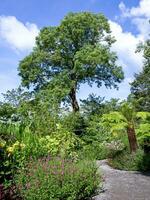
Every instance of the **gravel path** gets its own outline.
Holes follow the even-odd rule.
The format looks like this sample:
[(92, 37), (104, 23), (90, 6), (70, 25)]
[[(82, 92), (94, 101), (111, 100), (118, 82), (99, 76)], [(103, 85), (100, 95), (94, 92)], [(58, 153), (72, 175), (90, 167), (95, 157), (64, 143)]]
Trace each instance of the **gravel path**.
[(150, 200), (150, 174), (142, 174), (139, 172), (132, 172), (124, 171), (113, 169), (109, 166), (108, 166), (106, 161), (104, 160), (102, 161), (97, 161), (98, 164), (103, 174), (104, 179), (104, 183), (103, 187), (104, 191), (99, 195), (93, 198), (95, 200)]

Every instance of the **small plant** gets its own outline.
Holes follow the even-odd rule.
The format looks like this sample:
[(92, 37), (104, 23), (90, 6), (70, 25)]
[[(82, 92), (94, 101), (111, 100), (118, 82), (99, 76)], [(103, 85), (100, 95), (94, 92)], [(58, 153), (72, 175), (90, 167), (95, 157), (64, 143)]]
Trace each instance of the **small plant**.
[(26, 200), (39, 199), (44, 200), (48, 199), (52, 199), (56, 200), (61, 199), (74, 200), (87, 199), (93, 195), (96, 191), (99, 185), (100, 178), (98, 172), (97, 174), (97, 169), (96, 165), (92, 162), (85, 161), (81, 161), (76, 163), (69, 160), (65, 160), (61, 158), (53, 158), (48, 156), (38, 159), (38, 161), (31, 160), (27, 165), (26, 169), (20, 171), (19, 175), (16, 176), (16, 181), (18, 189), (22, 197)]

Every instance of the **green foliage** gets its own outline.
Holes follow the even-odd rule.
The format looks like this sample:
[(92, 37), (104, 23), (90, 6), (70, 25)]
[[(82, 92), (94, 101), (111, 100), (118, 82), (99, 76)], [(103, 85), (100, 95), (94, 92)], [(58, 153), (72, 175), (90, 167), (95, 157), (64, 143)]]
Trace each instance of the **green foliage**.
[(135, 113), (133, 105), (127, 102), (123, 102), (121, 105), (121, 107), (120, 112), (113, 112), (104, 115), (102, 120), (104, 126), (109, 126), (110, 130), (112, 134), (117, 136), (118, 135), (121, 133), (127, 132), (126, 133), (128, 137), (129, 144), (131, 153), (135, 152), (136, 151), (138, 147), (137, 142), (135, 130)]
[(15, 108), (24, 102), (25, 102), (31, 99), (32, 95), (33, 94), (28, 91), (25, 91), (20, 85), (19, 87), (15, 89), (9, 90), (4, 94), (2, 94), (4, 99), (4, 102), (10, 105)]
[(59, 155), (63, 157), (69, 157), (73, 159), (77, 159), (77, 155), (76, 150), (80, 147), (82, 143), (80, 139), (74, 134), (65, 130), (61, 129), (58, 129), (60, 130), (54, 133), (50, 136), (48, 136), (48, 135), (41, 138), (39, 138), (39, 149), (41, 153), (43, 152), (44, 155), (50, 154), (51, 155)]
[(148, 112), (138, 112), (136, 116), (139, 123), (140, 123), (138, 127), (137, 125), (136, 133), (137, 131), (137, 137), (139, 141), (140, 144), (149, 146), (150, 148), (150, 141), (149, 143), (150, 139), (150, 113)]
[(148, 138), (147, 139), (149, 138), (150, 140), (150, 124), (148, 123), (144, 123), (146, 124), (140, 124), (139, 128), (137, 129), (137, 133), (138, 139), (144, 141), (144, 139)]
[(11, 104), (7, 103), (0, 103), (0, 120), (2, 121), (6, 121), (10, 119), (12, 115), (16, 113), (16, 110)]
[(39, 199), (43, 200), (50, 199), (64, 199), (74, 200), (87, 199), (93, 195), (96, 191), (99, 185), (100, 178), (98, 174), (96, 165), (92, 162), (86, 161), (82, 161), (75, 163), (69, 160), (65, 160), (58, 158), (47, 157), (47, 158), (40, 159), (36, 161), (33, 160), (28, 163), (26, 169), (21, 171), (16, 177), (16, 182), (21, 195), (25, 200)]
[(119, 99), (116, 99), (112, 98), (108, 101), (104, 101), (104, 96), (103, 98), (99, 96), (93, 95), (95, 94), (90, 94), (88, 98), (84, 100), (80, 100), (81, 102), (81, 107), (82, 111), (84, 114), (84, 116), (90, 120), (92, 119), (89, 119), (93, 117), (93, 115), (98, 115), (99, 117), (103, 115), (104, 114), (109, 114), (107, 113), (112, 112), (119, 111), (120, 107), (120, 104)]
[[(28, 127), (25, 128), (19, 143), (23, 143), (24, 145), (24, 152), (22, 152), (26, 158), (29, 158), (32, 154), (32, 156), (37, 157), (47, 155), (49, 154), (54, 155), (58, 155), (58, 154), (64, 157), (69, 156), (73, 158), (73, 155), (76, 156), (76, 151), (82, 144), (82, 142), (75, 134), (68, 131), (62, 128), (61, 129), (61, 125), (57, 124), (57, 131), (54, 132), (49, 134), (50, 135), (39, 136), (41, 135), (32, 134), (32, 133)], [(7, 140), (7, 146), (11, 148), (9, 149), (12, 149), (12, 153), (14, 152), (13, 149), (13, 145), (17, 144), (16, 143), (16, 140), (13, 144), (12, 139), (10, 144)], [(19, 141), (17, 141), (18, 144)]]
[(121, 113), (117, 112), (110, 112), (109, 114), (105, 114), (103, 115), (101, 120), (102, 122), (102, 126), (106, 128), (107, 127), (112, 135), (117, 137), (120, 133), (123, 134), (121, 133), (125, 133), (125, 131), (127, 124), (126, 119)]
[(113, 158), (114, 159), (109, 160), (110, 165), (115, 168), (123, 170), (136, 171), (149, 171), (150, 169), (150, 159), (148, 155), (144, 154), (143, 150), (139, 149), (136, 153), (132, 154), (131, 155), (128, 151), (124, 151), (118, 152), (117, 153)]
[(149, 138), (150, 128), (149, 130), (150, 117), (150, 113), (148, 112), (135, 112), (133, 106), (127, 103), (123, 103), (121, 107), (121, 111), (119, 112), (111, 112), (108, 114), (104, 114), (102, 117), (102, 124), (104, 127), (108, 127), (110, 131), (113, 135), (119, 135), (119, 133), (125, 133), (127, 127), (130, 126), (135, 126), (136, 128), (136, 134), (140, 143), (141, 143), (143, 139)]
[(78, 155), (79, 159), (95, 160), (100, 160), (107, 159), (109, 157), (110, 153), (109, 149), (106, 147), (105, 143), (100, 143), (96, 141), (93, 141), (92, 143), (84, 145), (82, 149), (78, 152)]
[(109, 132), (114, 136), (118, 137), (120, 135), (125, 133), (128, 126), (133, 126), (133, 124), (136, 128), (135, 129), (137, 138), (140, 145), (144, 145), (144, 143), (148, 143), (146, 144), (149, 145), (150, 133), (150, 113), (148, 112), (134, 112), (133, 108), (128, 106), (124, 104), (123, 105), (121, 108), (121, 112), (112, 112), (108, 114), (105, 114), (102, 116), (101, 123), (102, 121), (101, 126), (102, 126), (106, 128), (107, 126), (108, 132)]
[(95, 94), (90, 94), (88, 98), (84, 100), (81, 100), (81, 108), (83, 112), (86, 117), (90, 117), (97, 114), (98, 115), (99, 113), (99, 115), (103, 113), (104, 108), (104, 104), (103, 102), (104, 98), (102, 98), (99, 96), (93, 95)]
[(81, 136), (85, 134), (87, 125), (87, 121), (86, 120), (82, 114), (78, 112), (74, 113), (70, 112), (72, 113), (65, 114), (67, 115), (64, 114), (61, 119), (60, 122), (61, 123), (63, 128), (72, 132), (79, 136)]
[(104, 105), (105, 105), (105, 112), (103, 113), (107, 113), (115, 111), (119, 111), (120, 107), (120, 104), (119, 99), (113, 98), (112, 98), (108, 101), (106, 101)]
[(128, 123), (134, 123), (133, 120), (134, 122), (135, 114), (135, 110), (133, 104), (127, 103), (129, 102), (125, 102), (123, 103), (122, 103), (120, 111), (122, 115), (123, 115), (127, 122)]
[(114, 38), (112, 38), (108, 21), (102, 14), (94, 14), (87, 12), (83, 12), (79, 13), (69, 13), (61, 22), (59, 26), (53, 27), (46, 27), (41, 30), (39, 35), (36, 40), (36, 46), (31, 53), (20, 62), (19, 68), (19, 74), (22, 79), (22, 84), (27, 87), (31, 86), (36, 90), (50, 88), (49, 93), (57, 93), (58, 95), (63, 94), (71, 104), (74, 111), (78, 111), (79, 109), (78, 103), (76, 97), (76, 93), (79, 89), (81, 84), (87, 82), (91, 86), (94, 82), (99, 88), (103, 82), (106, 87), (117, 87), (117, 83), (120, 83), (124, 77), (121, 67), (116, 64), (117, 57), (115, 53), (111, 51), (111, 46), (114, 41)]
[[(83, 147), (79, 152), (79, 157), (86, 157), (90, 159), (95, 159), (99, 160), (109, 158), (107, 157), (112, 157), (112, 155), (119, 151), (123, 149), (127, 146), (127, 142), (125, 141), (124, 143), (125, 134), (122, 135), (122, 131), (124, 131), (124, 125), (122, 129), (122, 124), (120, 120), (122, 120), (123, 119), (121, 115), (119, 115), (120, 119), (115, 115), (120, 113), (116, 112), (115, 112), (110, 114), (105, 114), (101, 117), (102, 116), (96, 115), (92, 116), (88, 122), (88, 126), (87, 126), (85, 134), (81, 137), (84, 142)], [(121, 125), (121, 128), (118, 126)]]
[(6, 141), (2, 140), (0, 140), (0, 156), (1, 160), (0, 171), (0, 183), (3, 183), (6, 188), (10, 187), (13, 182), (13, 177), (19, 167), (23, 167), (22, 166), (24, 159), (23, 153), (22, 153), (25, 146), (23, 143), (20, 143), (17, 141), (12, 145), (11, 146), (6, 143)]
[[(82, 144), (81, 140), (74, 134), (62, 128), (61, 127), (61, 126), (57, 124), (57, 131), (54, 132), (49, 135), (45, 136), (34, 134), (31, 131), (29, 127), (25, 127), (22, 132), (21, 135), (13, 132), (14, 136), (14, 138), (9, 138), (11, 139), (5, 141), (1, 139), (0, 144), (0, 155), (1, 159), (0, 172), (0, 182), (2, 183), (9, 195), (9, 191), (12, 186), (13, 188), (14, 180), (14, 176), (17, 172), (20, 169), (24, 169), (25, 163), (28, 162), (28, 161), (31, 156), (36, 159), (40, 157), (46, 156), (50, 154), (50, 155), (55, 156), (53, 155), (58, 155), (64, 158), (69, 158), (73, 160), (77, 160), (78, 158), (77, 150), (79, 149)], [(6, 138), (11, 135), (12, 134), (8, 134)], [(19, 141), (16, 141), (17, 138), (19, 138)]]
[(97, 142), (102, 143), (102, 142), (111, 140), (111, 136), (109, 132), (109, 129), (106, 127), (104, 127), (101, 121), (101, 119), (99, 115), (94, 115), (96, 116), (92, 116), (92, 117), (88, 122), (88, 123), (85, 134), (82, 137), (82, 138), (85, 142), (87, 144), (91, 144), (93, 142)]
[(10, 121), (6, 122), (0, 122), (0, 138), (1, 138), (7, 141), (7, 143), (12, 143), (16, 141), (17, 140), (21, 141), (19, 140), (21, 140), (24, 129), (24, 125), (18, 122), (15, 122)]
[(137, 112), (136, 116), (137, 118), (138, 119), (139, 119), (143, 122), (150, 120), (150, 112)]
[[(99, 160), (108, 158), (110, 157), (118, 151), (122, 151), (127, 145), (126, 140), (124, 143), (125, 134), (120, 134), (121, 129), (117, 126), (115, 127), (115, 122), (113, 122), (113, 125), (115, 128), (112, 129), (112, 125), (110, 129), (110, 124), (108, 124), (108, 122), (106, 114), (102, 117), (98, 115), (93, 116), (89, 122), (86, 131), (86, 133), (81, 137), (84, 142), (83, 147), (79, 152), (79, 157), (83, 158), (83, 157), (91, 159), (95, 159)], [(118, 132), (116, 133), (116, 128)]]
[(150, 74), (150, 39), (149, 39), (145, 42), (146, 43), (139, 46), (138, 51), (142, 51), (144, 59), (144, 64), (142, 72), (139, 72), (141, 73), (135, 75), (135, 79), (131, 84), (131, 92), (133, 96), (133, 98), (139, 101), (139, 104), (135, 107), (139, 110), (137, 111), (149, 111), (150, 113), (150, 78), (149, 80)]
[[(103, 15), (84, 12), (82, 13), (70, 13), (61, 21), (60, 25), (53, 27), (46, 27), (41, 30), (36, 40), (36, 45), (31, 53), (20, 62), (19, 68), (19, 74), (22, 79), (22, 85), (33, 90), (32, 92), (26, 91), (21, 87), (7, 92), (4, 96), (4, 102), (0, 104), (0, 156), (1, 160), (0, 171), (0, 183), (4, 186), (10, 188), (14, 183), (14, 176), (17, 172), (16, 178), (18, 190), (24, 199), (67, 199), (71, 200), (76, 199), (88, 199), (93, 195), (97, 188), (99, 183), (99, 178), (96, 167), (92, 160), (111, 158), (110, 162), (112, 166), (120, 169), (133, 170), (150, 170), (150, 160), (148, 155), (150, 136), (150, 112), (137, 112), (137, 110), (149, 111), (149, 66), (149, 40), (146, 41), (143, 47), (145, 60), (143, 71), (136, 78), (132, 85), (132, 93), (126, 102), (120, 102), (118, 98), (103, 102), (104, 98), (97, 97), (92, 94), (86, 100), (82, 100), (81, 113), (79, 111), (79, 107), (76, 94), (81, 84), (88, 83), (89, 87), (94, 83), (98, 88), (103, 84), (107, 87), (112, 87), (117, 88), (117, 83), (120, 83), (124, 77), (121, 67), (116, 64), (117, 57), (115, 53), (111, 51), (111, 46), (114, 42), (114, 38), (112, 38), (108, 21)], [(134, 135), (135, 129), (139, 144), (144, 150), (139, 149), (135, 154), (129, 155), (127, 141), (129, 141), (131, 150), (132, 139)], [(68, 112), (71, 104), (74, 112)], [(60, 155), (60, 159), (55, 157)], [(29, 160), (32, 155), (33, 159)]]

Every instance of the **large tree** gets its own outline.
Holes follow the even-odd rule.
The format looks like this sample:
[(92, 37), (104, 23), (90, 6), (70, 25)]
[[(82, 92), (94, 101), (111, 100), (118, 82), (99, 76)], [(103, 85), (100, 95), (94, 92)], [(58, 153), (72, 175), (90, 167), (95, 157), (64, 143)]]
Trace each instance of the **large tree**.
[(81, 83), (88, 83), (91, 87), (94, 82), (99, 88), (103, 83), (107, 87), (117, 87), (117, 83), (121, 82), (124, 76), (121, 67), (116, 65), (117, 55), (111, 51), (111, 46), (115, 39), (111, 37), (111, 33), (108, 21), (102, 14), (94, 14), (87, 12), (83, 12), (81, 13), (69, 13), (61, 22), (59, 26), (53, 27), (46, 27), (41, 30), (38, 37), (36, 39), (36, 45), (32, 52), (20, 62), (19, 69), (19, 74), (22, 79), (22, 84), (27, 87), (31, 86), (36, 90), (48, 88), (51, 90), (63, 92), (71, 104), (74, 111), (79, 111), (79, 105), (76, 97), (76, 93), (79, 89)]
[(144, 60), (144, 64), (143, 69), (140, 73), (135, 75), (135, 80), (132, 82), (131, 87), (131, 92), (134, 98), (139, 101), (139, 103), (137, 107), (138, 110), (149, 111), (150, 111), (150, 39), (146, 41), (144, 45), (140, 45), (138, 49), (139, 51), (143, 51)]

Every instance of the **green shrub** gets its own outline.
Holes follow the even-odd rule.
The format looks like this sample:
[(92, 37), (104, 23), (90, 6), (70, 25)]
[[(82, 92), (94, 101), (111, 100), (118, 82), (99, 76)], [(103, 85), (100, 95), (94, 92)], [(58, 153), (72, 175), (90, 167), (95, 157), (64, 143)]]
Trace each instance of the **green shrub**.
[(44, 136), (46, 137), (39, 138), (40, 151), (42, 152), (43, 150), (43, 155), (45, 155), (50, 154), (54, 156), (59, 155), (60, 155), (64, 157), (69, 157), (74, 158), (72, 157), (77, 157), (76, 151), (82, 144), (82, 142), (75, 134), (63, 129), (60, 127), (59, 126), (57, 132), (54, 133), (50, 135)]
[(24, 161), (23, 152), (24, 144), (20, 143), (17, 141), (12, 145), (11, 146), (6, 143), (6, 141), (2, 140), (0, 140), (0, 199), (18, 199), (18, 196), (16, 196), (16, 192), (14, 182), (14, 174), (16, 174), (17, 170), (22, 166)]
[(109, 160), (110, 165), (115, 168), (124, 170), (135, 171), (150, 171), (150, 157), (148, 155), (144, 154), (144, 151), (140, 149), (135, 153), (131, 154), (127, 150), (118, 152), (116, 154), (113, 158), (114, 159)]
[(94, 143), (83, 146), (82, 150), (79, 151), (79, 158), (83, 159), (96, 160), (94, 159), (99, 160), (106, 159), (108, 157), (109, 151), (103, 143), (96, 142), (92, 142)]
[(74, 160), (77, 160), (78, 156), (76, 152), (76, 150), (80, 145), (80, 141), (76, 135), (60, 128), (58, 128), (57, 132), (54, 133), (47, 136), (43, 136), (43, 137), (36, 135), (32, 134), (28, 128), (27, 126), (22, 134), (21, 141), (6, 141), (1, 139), (0, 142), (0, 183), (2, 184), (2, 188), (3, 188), (9, 191), (9, 190), (13, 185), (14, 174), (16, 174), (17, 170), (23, 168), (24, 168), (25, 163), (29, 160), (30, 156), (34, 157), (35, 159), (43, 156), (47, 156), (49, 154), (54, 155), (52, 156), (60, 155), (65, 158), (66, 157), (70, 158)]
[(22, 197), (26, 200), (31, 200), (36, 199), (41, 200), (45, 200), (49, 199), (58, 200), (62, 199), (73, 200), (87, 199), (93, 195), (96, 191), (99, 185), (100, 176), (97, 172), (97, 167), (93, 162), (89, 161), (82, 161), (75, 163), (69, 160), (65, 160), (60, 158), (53, 158), (48, 157), (44, 158), (36, 160), (38, 161), (31, 160), (28, 164), (25, 170), (21, 170), (19, 174), (16, 177), (16, 183), (19, 191)]
[(83, 146), (83, 147), (79, 152), (79, 157), (83, 159), (84, 158), (92, 159), (101, 160), (109, 158), (113, 158), (117, 153), (117, 152), (121, 152), (125, 150), (126, 148), (126, 146), (123, 141), (119, 140), (113, 140), (109, 142), (104, 141), (104, 142), (93, 141), (92, 143)]
[(104, 142), (105, 148), (106, 148), (108, 153), (107, 156), (108, 158), (112, 158), (116, 156), (114, 155), (117, 155), (122, 152), (127, 148), (123, 141), (118, 139), (119, 140), (115, 139), (117, 140), (113, 140), (109, 142)]
[(22, 157), (23, 157), (21, 152), (24, 148), (24, 144), (20, 143), (17, 140), (12, 146), (8, 146), (5, 141), (0, 140), (0, 157), (1, 161), (0, 170), (0, 183), (5, 183), (3, 182), (11, 181), (12, 177), (16, 170), (19, 166), (21, 162)]
[(150, 155), (148, 154), (143, 153), (142, 159), (140, 161), (138, 165), (138, 166), (141, 171), (150, 171)]
[(103, 126), (101, 122), (101, 116), (97, 115), (96, 115), (92, 117), (88, 123), (88, 127), (86, 128), (86, 132), (82, 137), (82, 139), (87, 143), (85, 144), (89, 144), (95, 141), (101, 143), (105, 141), (110, 141), (112, 137), (111, 136), (110, 132), (108, 128)]
[(85, 134), (87, 125), (86, 119), (84, 117), (81, 113), (77, 112), (78, 113), (70, 113), (66, 115), (65, 114), (61, 121), (61, 123), (64, 128), (65, 129), (76, 134), (76, 135), (81, 136)]

